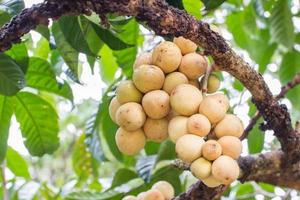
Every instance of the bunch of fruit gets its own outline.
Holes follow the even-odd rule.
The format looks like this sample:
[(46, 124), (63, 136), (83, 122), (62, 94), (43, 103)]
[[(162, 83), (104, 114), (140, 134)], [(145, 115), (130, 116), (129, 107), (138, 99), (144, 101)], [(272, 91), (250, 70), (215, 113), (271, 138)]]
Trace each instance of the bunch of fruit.
[[(112, 120), (120, 126), (116, 134), (116, 143), (120, 151), (127, 155), (134, 155), (143, 149), (147, 140), (162, 142), (168, 138), (176, 144), (176, 153), (180, 159), (191, 164), (191, 172), (209, 187), (215, 187), (221, 184), (229, 184), (238, 178), (239, 172), (239, 167), (236, 161), (242, 150), (242, 145), (239, 139), (244, 129), (241, 120), (233, 114), (227, 114), (229, 107), (229, 100), (223, 93), (214, 93), (219, 89), (220, 82), (216, 75), (205, 76), (208, 67), (208, 63), (205, 57), (196, 53), (197, 45), (191, 41), (179, 36), (173, 42), (165, 41), (156, 46), (153, 52), (143, 54), (136, 59), (132, 80), (127, 80), (120, 83), (117, 88), (116, 95), (110, 103), (109, 110)], [(207, 86), (207, 95), (202, 94), (200, 83)]]
[(174, 190), (173, 186), (169, 183), (165, 181), (158, 181), (158, 182), (154, 184), (150, 190), (141, 193), (136, 196), (128, 195), (130, 196), (126, 196), (121, 200), (171, 200), (174, 196)]

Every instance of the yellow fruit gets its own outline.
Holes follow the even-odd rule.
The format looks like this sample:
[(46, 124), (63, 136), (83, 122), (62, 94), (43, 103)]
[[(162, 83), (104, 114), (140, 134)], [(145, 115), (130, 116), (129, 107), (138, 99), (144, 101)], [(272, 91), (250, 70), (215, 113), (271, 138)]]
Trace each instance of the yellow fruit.
[(161, 142), (167, 139), (168, 137), (168, 122), (166, 118), (160, 119), (155, 119), (147, 118), (143, 128), (145, 134), (147, 138), (148, 139), (157, 142)]
[(168, 132), (170, 140), (174, 142), (174, 144), (177, 140), (177, 139), (186, 134), (188, 134), (187, 126), (187, 122), (188, 118), (183, 116), (176, 116), (170, 120), (168, 127)]
[(159, 190), (155, 189), (150, 189), (150, 190), (146, 192), (143, 196), (143, 199), (141, 200), (165, 200), (163, 195)]
[(211, 94), (212, 93), (216, 92), (219, 89), (220, 85), (220, 79), (218, 78), (219, 77), (213, 74), (211, 74), (210, 76), (209, 74), (207, 85), (207, 93)]
[(211, 166), (212, 166), (211, 162), (203, 158), (198, 158), (197, 160), (193, 161), (190, 167), (190, 169), (192, 173), (196, 178), (201, 179), (201, 180), (209, 177), (211, 173)]
[(169, 94), (171, 94), (172, 90), (178, 85), (186, 83), (188, 83), (188, 81), (187, 77), (183, 74), (179, 72), (173, 72), (169, 74), (168, 74), (165, 79), (164, 85), (163, 86), (163, 90), (167, 92)]
[(188, 82), (189, 84), (194, 86), (200, 90), (200, 84), (198, 80), (199, 79), (195, 79), (193, 80), (189, 80)]
[(215, 126), (214, 131), (217, 137), (220, 138), (224, 136), (231, 136), (238, 137), (238, 138), (243, 134), (244, 128), (242, 121), (236, 116), (232, 114), (226, 114), (224, 118)]
[(224, 118), (228, 109), (229, 109), (229, 101), (227, 97), (223, 94), (219, 93), (215, 94), (213, 94), (205, 97), (201, 103), (199, 108), (199, 112), (207, 117), (211, 123), (211, 124), (215, 124)]
[(213, 188), (218, 186), (221, 185), (221, 182), (218, 180), (212, 175), (209, 176), (209, 177), (202, 180), (203, 183), (208, 187)]
[(159, 181), (153, 185), (152, 188), (152, 189), (156, 189), (160, 191), (163, 195), (165, 199), (166, 200), (170, 200), (174, 197), (175, 191), (174, 193), (174, 189), (172, 185), (166, 181)]
[(206, 157), (206, 159), (211, 161), (216, 159), (221, 156), (222, 152), (222, 148), (220, 144), (217, 141), (213, 140), (209, 140), (207, 141), (206, 141), (202, 148), (202, 154), (205, 159)]
[(143, 126), (146, 119), (146, 116), (141, 105), (137, 103), (131, 102), (124, 104), (119, 107), (116, 114), (116, 118), (117, 124), (123, 128), (128, 131), (133, 131), (138, 129), (142, 127)]
[(152, 53), (148, 52), (150, 53), (144, 53), (137, 57), (134, 63), (133, 67), (136, 68), (137, 68), (142, 65), (151, 65), (152, 63)]
[(189, 118), (187, 122), (187, 126), (188, 130), (189, 133), (197, 135), (203, 137), (209, 134), (211, 127), (211, 125), (208, 119), (204, 115), (200, 114), (195, 114), (190, 117)]
[(182, 57), (181, 52), (178, 46), (171, 42), (167, 41), (165, 41), (158, 45), (154, 50), (152, 56), (152, 61), (154, 65), (156, 65), (161, 68), (164, 72), (164, 73), (168, 73), (172, 72), (176, 70), (180, 64)]
[(227, 185), (231, 183), (237, 179), (239, 175), (239, 167), (236, 161), (230, 157), (228, 156), (222, 155), (224, 156), (221, 156), (213, 162), (212, 167), (212, 173), (214, 177), (222, 183), (222, 184)]
[(205, 74), (207, 67), (208, 64), (205, 58), (199, 54), (195, 53), (191, 53), (184, 55), (181, 62), (179, 67), (179, 71), (187, 76), (188, 79), (196, 79)]
[(195, 160), (201, 156), (202, 147), (205, 142), (201, 137), (191, 134), (187, 134), (182, 136), (176, 141), (176, 143), (175, 147), (178, 158), (189, 163), (193, 162)]
[(119, 103), (122, 104), (129, 102), (137, 102), (137, 103), (141, 102), (143, 94), (142, 96), (142, 94), (135, 86), (133, 82), (130, 80), (124, 80), (126, 81), (122, 81), (118, 86), (116, 90), (116, 96), (118, 100)]
[(111, 101), (109, 105), (109, 113), (110, 117), (112, 120), (112, 121), (116, 123), (116, 113), (118, 109), (121, 105), (118, 101), (116, 97), (114, 97)]
[(137, 130), (132, 132), (126, 131), (125, 129), (119, 128), (116, 133), (115, 138), (118, 149), (124, 154), (127, 155), (134, 155), (141, 151), (144, 147), (146, 142), (146, 138), (143, 131), (140, 129)]
[(240, 155), (242, 152), (242, 143), (239, 138), (232, 136), (222, 136), (218, 141), (222, 148), (222, 154), (225, 155), (229, 156), (234, 159), (237, 159)]
[(126, 196), (121, 199), (123, 200), (137, 200), (137, 197), (130, 195), (128, 196)]
[(189, 116), (193, 114), (197, 113), (200, 104), (202, 100), (202, 93), (195, 87), (191, 85), (187, 84), (183, 84), (176, 86), (176, 87), (172, 92), (170, 96), (170, 101), (172, 108), (176, 112), (182, 115)]
[(144, 200), (144, 195), (145, 197), (146, 192), (141, 192), (139, 195), (138, 193), (137, 200)]
[(188, 39), (183, 38), (185, 37), (179, 36), (181, 37), (175, 37), (173, 41), (180, 49), (182, 54), (184, 55), (190, 53), (195, 52), (197, 48), (197, 45), (195, 43)]
[(145, 94), (142, 100), (142, 104), (145, 112), (150, 118), (155, 119), (159, 119), (163, 118), (167, 116), (170, 110), (170, 98), (168, 94), (165, 91), (161, 90), (155, 90)]

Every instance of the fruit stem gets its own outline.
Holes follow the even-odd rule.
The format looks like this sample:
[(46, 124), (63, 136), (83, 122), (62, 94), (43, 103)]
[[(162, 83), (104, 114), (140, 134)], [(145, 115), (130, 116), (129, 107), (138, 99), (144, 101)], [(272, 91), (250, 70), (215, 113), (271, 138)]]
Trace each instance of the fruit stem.
[(208, 81), (209, 76), (213, 70), (213, 68), (214, 64), (210, 65), (209, 64), (206, 70), (206, 72), (204, 76), (202, 87), (201, 89), (203, 94), (206, 94), (207, 93), (207, 89)]

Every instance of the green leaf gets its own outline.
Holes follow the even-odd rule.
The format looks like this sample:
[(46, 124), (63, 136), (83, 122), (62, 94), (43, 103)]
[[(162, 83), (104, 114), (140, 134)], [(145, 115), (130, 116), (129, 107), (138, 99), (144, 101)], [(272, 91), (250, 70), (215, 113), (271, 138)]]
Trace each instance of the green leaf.
[(6, 162), (7, 166), (16, 176), (26, 178), (24, 179), (28, 179), (30, 178), (29, 169), (27, 163), (24, 159), (18, 152), (13, 149), (9, 147), (7, 150)]
[(75, 142), (74, 150), (72, 156), (72, 162), (73, 168), (78, 177), (80, 181), (85, 181), (90, 177), (98, 178), (97, 167), (97, 163), (93, 158), (90, 152), (89, 153), (85, 144), (85, 134), (82, 134), (78, 139), (76, 143)]
[(25, 77), (28, 86), (41, 90), (53, 93), (61, 96), (70, 100), (71, 101), (73, 101), (73, 94), (71, 89), (68, 83), (66, 82), (62, 83), (58, 83), (54, 72), (50, 65), (47, 61), (40, 58), (31, 57), (29, 61), (29, 66)]
[(250, 154), (253, 154), (261, 152), (263, 150), (264, 144), (265, 134), (259, 129), (259, 125), (262, 121), (261, 119), (254, 127), (251, 131), (247, 138), (248, 148)]
[(20, 66), (21, 70), (22, 68), (23, 73), (26, 73), (28, 66), (28, 62), (29, 58), (26, 46), (24, 43), (19, 43), (21, 44), (14, 44), (9, 50), (4, 53), (8, 55)]
[(54, 152), (58, 148), (59, 144), (58, 134), (59, 130), (58, 125), (58, 117), (55, 110), (53, 108), (49, 103), (38, 96), (34, 94), (26, 92), (20, 92), (14, 97), (15, 105), (15, 113), (17, 120), (20, 124), (21, 131), (23, 136), (25, 140), (25, 145), (29, 151), (31, 155), (36, 156), (41, 156), (47, 153), (50, 154)]
[(25, 86), (24, 74), (21, 69), (14, 60), (10, 57), (2, 53), (0, 53), (0, 93), (4, 95), (11, 96), (15, 94), (21, 89)]
[(293, 47), (295, 37), (294, 32), (294, 27), (292, 19), (292, 15), (290, 5), (288, 0), (282, 0), (276, 2), (271, 14), (270, 21), (270, 25), (271, 33), (273, 40), (289, 49)]
[(156, 162), (157, 164), (159, 161), (166, 160), (171, 160), (176, 158), (175, 148), (175, 144), (169, 140), (165, 141), (161, 144), (161, 145), (157, 155)]
[[(284, 55), (280, 65), (279, 72), (278, 70), (280, 80), (283, 85), (288, 83), (296, 74), (296, 73), (300, 72), (300, 53), (296, 51), (293, 51), (289, 52)], [(299, 102), (300, 96), (300, 90), (299, 85), (288, 92), (286, 96), (291, 102), (294, 108), (296, 108), (298, 111), (300, 108)]]
[(78, 75), (78, 57), (79, 53), (67, 42), (65, 37), (60, 28), (57, 22), (54, 22), (52, 26), (52, 32), (55, 40), (56, 46), (62, 57), (68, 66), (69, 68), (70, 69), (66, 71), (66, 73), (73, 81), (78, 82), (79, 82)]
[(5, 96), (0, 95), (0, 139), (0, 162), (1, 164), (4, 159), (6, 154), (7, 146), (7, 142), (9, 131), (9, 130), (11, 119), (13, 112), (13, 106), (10, 98)]
[(38, 25), (35, 29), (35, 31), (36, 31), (42, 35), (43, 37), (49, 41), (50, 39), (50, 32), (47, 26), (42, 25)]
[(173, 6), (174, 7), (178, 8), (182, 10), (184, 9), (184, 7), (182, 1), (183, 0), (167, 0), (168, 4)]
[(240, 184), (237, 189), (236, 194), (237, 197), (242, 196), (246, 194), (249, 194), (254, 193), (254, 189), (252, 185), (253, 184), (247, 183), (243, 183), (245, 184)]
[(35, 48), (33, 52), (35, 57), (39, 57), (44, 59), (47, 60), (49, 56), (50, 52), (50, 44), (49, 44), (48, 40), (42, 37), (37, 43), (37, 47)]
[(18, 14), (25, 6), (23, 0), (8, 0), (10, 1), (5, 1), (1, 2), (0, 0), (0, 27), (10, 20), (11, 17)]
[(112, 182), (111, 188), (113, 188), (126, 183), (133, 179), (138, 177), (138, 175), (134, 171), (124, 168), (119, 170), (118, 170), (115, 175)]
[(220, 6), (224, 1), (225, 3), (225, 0), (200, 0), (204, 3), (206, 10), (210, 10), (215, 9)]
[(200, 0), (194, 1), (196, 0), (183, 0), (184, 9), (190, 14), (196, 17), (197, 20), (198, 18), (198, 20), (202, 18), (201, 12), (200, 12), (203, 6), (203, 5)]
[(275, 189), (275, 186), (265, 183), (259, 183), (259, 186), (264, 190), (269, 192), (274, 193)]
[(113, 82), (115, 78), (115, 74), (118, 68), (118, 65), (111, 49), (106, 45), (104, 45), (101, 49), (100, 53), (101, 59), (100, 58), (101, 66), (100, 70), (101, 76), (101, 77), (104, 81), (108, 83), (112, 83)]
[(100, 193), (96, 193), (87, 191), (83, 192), (74, 192), (67, 195), (66, 200), (114, 200), (123, 198), (121, 193), (116, 191), (111, 190), (109, 191)]

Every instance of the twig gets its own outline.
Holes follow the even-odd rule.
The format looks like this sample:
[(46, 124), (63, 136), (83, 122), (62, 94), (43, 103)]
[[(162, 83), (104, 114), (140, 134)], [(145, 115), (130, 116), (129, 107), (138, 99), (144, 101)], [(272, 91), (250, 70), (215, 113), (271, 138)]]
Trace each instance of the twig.
[(206, 71), (205, 75), (204, 76), (202, 84), (202, 88), (200, 89), (202, 89), (202, 93), (205, 94), (206, 94), (208, 89), (207, 88), (209, 75), (211, 74), (213, 68), (212, 65), (208, 65)]
[(11, 199), (9, 197), (9, 193), (7, 189), (6, 179), (5, 172), (5, 162), (3, 162), (3, 164), (1, 166), (1, 176), (2, 180), (3, 196), (3, 200), (7, 200)]

